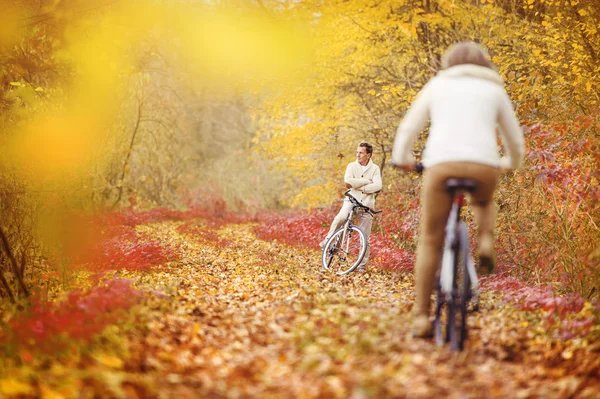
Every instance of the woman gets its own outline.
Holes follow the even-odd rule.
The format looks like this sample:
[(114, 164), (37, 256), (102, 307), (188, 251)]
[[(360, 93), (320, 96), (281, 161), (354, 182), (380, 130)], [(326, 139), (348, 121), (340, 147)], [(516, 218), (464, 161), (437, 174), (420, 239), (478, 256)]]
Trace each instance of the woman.
[[(475, 179), (478, 183), (477, 190), (470, 196), (478, 229), (479, 268), (481, 273), (492, 273), (495, 267), (493, 233), (496, 214), (493, 195), (501, 170), (517, 169), (520, 165), (524, 154), (523, 134), (509, 98), (503, 87), (503, 81), (485, 50), (474, 42), (460, 42), (449, 48), (442, 58), (442, 70), (425, 85), (406, 114), (398, 129), (392, 152), (392, 165), (407, 170), (414, 170), (415, 160), (412, 154), (414, 141), (427, 122), (431, 121), (430, 129), (422, 159), (425, 168), (421, 198), (421, 230), (415, 267), (416, 300), (414, 311), (413, 335), (420, 337), (432, 336), (432, 326), (429, 318), (430, 300), (436, 272), (441, 261), (446, 222), (450, 211), (452, 199), (445, 189), (445, 181), (450, 177)], [(506, 150), (506, 157), (501, 158), (497, 146), (496, 126)]]

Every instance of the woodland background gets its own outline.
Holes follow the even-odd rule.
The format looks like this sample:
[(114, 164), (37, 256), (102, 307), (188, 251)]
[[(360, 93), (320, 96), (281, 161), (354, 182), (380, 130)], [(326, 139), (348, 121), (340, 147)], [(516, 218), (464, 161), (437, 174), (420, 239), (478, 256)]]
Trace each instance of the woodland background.
[(525, 132), (526, 154), (524, 168), (503, 176), (498, 194), (497, 250), (500, 273), (511, 281), (543, 288), (558, 303), (584, 303), (597, 314), (600, 295), (600, 31), (600, 6), (596, 0), (549, 1), (535, 0), (257, 1), (0, 0), (0, 42), (0, 289), (2, 338), (14, 344), (6, 356), (17, 360), (2, 365), (1, 373), (25, 361), (12, 332), (36, 319), (31, 310), (70, 294), (74, 304), (84, 288), (126, 289), (96, 285), (106, 271), (129, 267), (139, 270), (175, 258), (155, 240), (140, 240), (132, 228), (143, 223), (204, 217), (208, 220), (260, 223), (262, 239), (278, 239), (291, 245), (317, 245), (341, 197), (343, 172), (360, 139), (375, 145), (374, 161), (382, 167), (384, 186), (377, 205), (385, 211), (375, 227), (376, 267), (395, 270), (410, 268), (418, 224), (419, 177), (386, 168), (397, 125), (421, 87), (439, 70), (441, 54), (455, 41), (473, 40), (485, 45), (498, 68)]

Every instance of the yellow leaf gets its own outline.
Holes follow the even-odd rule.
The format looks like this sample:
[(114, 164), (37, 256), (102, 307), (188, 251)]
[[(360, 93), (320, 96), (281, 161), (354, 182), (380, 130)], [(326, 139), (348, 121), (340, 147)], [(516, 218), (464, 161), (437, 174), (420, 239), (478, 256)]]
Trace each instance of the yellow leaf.
[(376, 93), (376, 91), (372, 89), (367, 92), (371, 95), (375, 95)]
[(583, 9), (581, 9), (578, 11), (579, 15), (583, 16), (587, 15), (587, 11)]
[(12, 378), (7, 378), (0, 381), (0, 393), (1, 393), (7, 396), (26, 395), (33, 395), (34, 390), (32, 386), (19, 381)]
[(100, 364), (111, 368), (120, 369), (123, 367), (123, 361), (119, 358), (115, 356), (99, 354), (101, 355), (98, 355), (94, 356), (95, 360)]
[(57, 392), (52, 390), (44, 385), (41, 385), (41, 398), (44, 399), (63, 399), (64, 397), (63, 395)]
[(505, 22), (505, 24), (508, 24), (506, 25), (510, 24), (511, 20), (509, 19), (508, 18)]

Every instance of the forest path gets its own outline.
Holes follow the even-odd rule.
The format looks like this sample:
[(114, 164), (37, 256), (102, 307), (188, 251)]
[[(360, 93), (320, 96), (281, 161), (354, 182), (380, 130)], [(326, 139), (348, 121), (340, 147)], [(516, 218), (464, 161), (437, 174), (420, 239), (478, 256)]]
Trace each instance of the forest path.
[[(484, 291), (481, 312), (469, 315), (470, 337), (466, 352), (455, 354), (429, 340), (412, 338), (410, 334), (411, 312), (413, 297), (412, 274), (378, 270), (346, 276), (333, 276), (321, 269), (318, 250), (292, 248), (277, 242), (260, 241), (252, 232), (252, 225), (227, 225), (217, 230), (208, 228), (198, 219), (182, 229), (181, 221), (138, 226), (138, 231), (168, 243), (176, 249), (181, 259), (160, 271), (139, 277), (139, 283), (167, 293), (154, 308), (145, 335), (130, 336), (130, 357), (125, 366), (132, 382), (130, 393), (145, 396), (158, 392), (167, 397), (278, 397), (324, 398), (339, 397), (364, 398), (368, 397), (533, 398), (594, 397), (600, 389), (597, 377), (579, 374), (576, 366), (568, 367), (563, 358), (554, 368), (548, 354), (549, 346), (542, 340), (536, 345), (537, 334), (532, 314), (502, 303), (501, 298)], [(144, 384), (134, 383), (137, 373)]]

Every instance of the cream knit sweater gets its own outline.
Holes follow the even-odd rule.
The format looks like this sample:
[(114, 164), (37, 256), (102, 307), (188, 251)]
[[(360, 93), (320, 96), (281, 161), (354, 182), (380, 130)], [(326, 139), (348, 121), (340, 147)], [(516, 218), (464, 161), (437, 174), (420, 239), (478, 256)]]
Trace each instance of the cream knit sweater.
[[(524, 143), (522, 130), (516, 117), (510, 100), (503, 87), (503, 82), (498, 73), (491, 69), (471, 64), (462, 64), (441, 71), (425, 85), (406, 114), (398, 128), (392, 152), (392, 162), (398, 164), (414, 164), (415, 160), (412, 151), (415, 139), (424, 127), (427, 121), (432, 120), (422, 160), (425, 167), (445, 162), (470, 162), (515, 169), (520, 166), (524, 153)], [(499, 133), (506, 150), (506, 158), (501, 159), (497, 144), (496, 127), (499, 127)]]
[(369, 161), (365, 169), (356, 161), (350, 163), (347, 166), (344, 179), (345, 183), (349, 184), (352, 188), (350, 193), (364, 205), (368, 207), (373, 208), (375, 204), (375, 199), (376, 193), (382, 189), (382, 182), (380, 168), (370, 160)]

